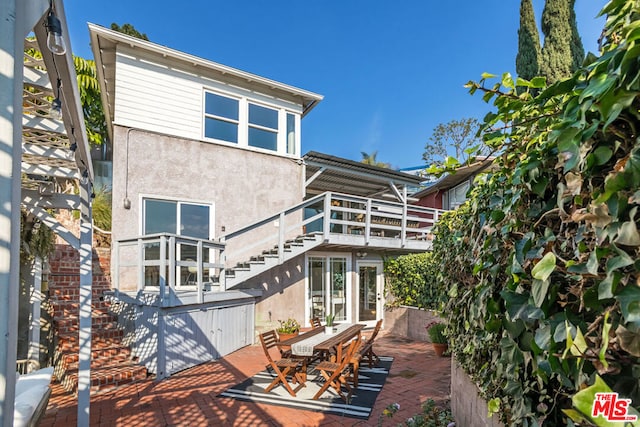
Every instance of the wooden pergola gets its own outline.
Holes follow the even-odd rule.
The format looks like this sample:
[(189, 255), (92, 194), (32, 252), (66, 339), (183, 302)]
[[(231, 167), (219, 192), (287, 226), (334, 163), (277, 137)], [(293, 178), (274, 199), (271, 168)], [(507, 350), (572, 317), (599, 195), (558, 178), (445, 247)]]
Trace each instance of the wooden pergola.
[[(93, 172), (64, 9), (63, 0), (0, 0), (0, 92), (0, 338), (0, 403), (0, 426), (12, 426), (15, 394), (20, 268), (20, 234), (21, 208), (25, 209), (31, 218), (46, 225), (79, 252), (81, 265), (80, 282), (80, 348), (78, 406), (78, 425), (89, 425), (89, 402), (91, 335), (92, 235), (91, 201)], [(47, 35), (52, 31), (47, 17), (53, 12), (60, 21), (59, 35), (66, 41), (67, 51), (55, 54), (47, 47)], [(59, 209), (80, 210), (80, 237), (75, 235), (58, 222), (52, 213)], [(50, 113), (52, 103), (59, 100), (61, 117)], [(79, 188), (79, 194), (69, 193), (68, 188)]]

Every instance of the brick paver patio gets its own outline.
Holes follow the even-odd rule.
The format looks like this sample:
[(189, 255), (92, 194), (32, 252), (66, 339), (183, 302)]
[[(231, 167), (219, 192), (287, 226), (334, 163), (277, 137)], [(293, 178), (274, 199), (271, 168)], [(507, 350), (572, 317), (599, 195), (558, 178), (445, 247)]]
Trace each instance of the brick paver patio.
[[(314, 412), (216, 397), (221, 392), (265, 368), (266, 360), (259, 345), (246, 347), (219, 360), (188, 369), (162, 381), (156, 381), (152, 378), (121, 388), (114, 392), (91, 397), (91, 426), (333, 426), (376, 426), (382, 412), (389, 404), (399, 403), (401, 407), (392, 419), (384, 418), (383, 425), (395, 426), (420, 411), (420, 404), (431, 397), (438, 402), (448, 402), (450, 386), (450, 358), (437, 358), (429, 343), (413, 341), (381, 332), (375, 346), (376, 354), (395, 357), (388, 379), (377, 399), (371, 418), (366, 421)], [(54, 384), (49, 406), (40, 426), (76, 426), (77, 399), (65, 392), (59, 384)]]

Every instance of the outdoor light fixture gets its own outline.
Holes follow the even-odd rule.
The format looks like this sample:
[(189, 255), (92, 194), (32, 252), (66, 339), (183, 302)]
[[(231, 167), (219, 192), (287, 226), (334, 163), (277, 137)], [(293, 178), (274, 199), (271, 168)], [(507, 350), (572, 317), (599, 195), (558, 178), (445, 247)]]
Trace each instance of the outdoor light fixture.
[(57, 91), (56, 98), (52, 101), (51, 106), (49, 111), (49, 115), (52, 119), (57, 120), (62, 120), (62, 103), (60, 99), (60, 91), (61, 81), (59, 78), (57, 81)]
[(66, 44), (63, 36), (62, 35), (62, 27), (60, 21), (55, 14), (52, 7), (50, 5), (49, 13), (47, 17), (46, 27), (48, 31), (47, 42), (47, 47), (53, 54), (58, 55), (64, 55), (66, 52)]

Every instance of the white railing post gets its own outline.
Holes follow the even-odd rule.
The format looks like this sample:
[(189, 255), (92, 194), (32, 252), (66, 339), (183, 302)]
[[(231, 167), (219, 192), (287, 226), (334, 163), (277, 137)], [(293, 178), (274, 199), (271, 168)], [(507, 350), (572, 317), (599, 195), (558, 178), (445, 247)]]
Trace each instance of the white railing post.
[(284, 262), (284, 255), (285, 233), (285, 216), (284, 212), (280, 212), (279, 217), (278, 243), (278, 263), (281, 264)]
[(159, 266), (159, 288), (160, 300), (161, 306), (164, 301), (164, 296), (166, 291), (167, 275), (166, 271), (167, 261), (167, 253), (166, 249), (167, 239), (165, 235), (160, 236), (160, 248), (159, 255), (160, 259)]
[(203, 303), (204, 298), (203, 295), (203, 244), (202, 240), (198, 240), (197, 245), (197, 254), (196, 258), (197, 262), (197, 297), (198, 303)]
[(138, 277), (137, 291), (140, 292), (143, 288), (144, 280), (145, 276), (144, 271), (145, 266), (144, 265), (144, 242), (142, 238), (138, 238), (138, 258), (139, 262)]
[(221, 291), (226, 291), (226, 277), (225, 273), (226, 265), (226, 237), (221, 237), (220, 241), (224, 246), (219, 249), (219, 258), (218, 262), (222, 267), (219, 273), (219, 282)]
[(119, 241), (116, 241), (114, 251), (115, 260), (112, 264), (112, 280), (114, 284), (115, 290), (115, 295), (118, 299), (120, 295), (120, 251), (121, 245)]
[(324, 203), (324, 207), (323, 230), (323, 236), (325, 241), (329, 240), (330, 227), (331, 221), (331, 206), (332, 194), (328, 191), (325, 196)]
[(176, 280), (176, 274), (177, 270), (176, 267), (176, 240), (174, 236), (170, 236), (169, 241), (169, 296), (170, 302), (172, 305), (175, 293), (175, 289), (177, 285)]
[(370, 242), (371, 228), (371, 219), (372, 201), (371, 199), (367, 199), (366, 203), (365, 224), (365, 243), (367, 246)]

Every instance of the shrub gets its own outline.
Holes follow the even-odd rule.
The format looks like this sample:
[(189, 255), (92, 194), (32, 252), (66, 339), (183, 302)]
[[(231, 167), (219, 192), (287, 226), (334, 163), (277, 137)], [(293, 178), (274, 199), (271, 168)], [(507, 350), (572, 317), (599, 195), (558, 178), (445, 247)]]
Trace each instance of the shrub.
[(385, 272), (387, 292), (393, 296), (392, 301), (389, 305), (394, 306), (405, 305), (429, 309), (436, 309), (443, 299), (438, 292), (436, 284), (436, 275), (435, 264), (431, 253), (424, 253), (401, 256), (394, 259), (389, 259), (385, 260), (384, 272)]

